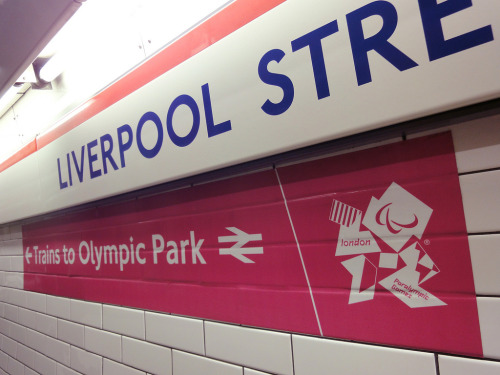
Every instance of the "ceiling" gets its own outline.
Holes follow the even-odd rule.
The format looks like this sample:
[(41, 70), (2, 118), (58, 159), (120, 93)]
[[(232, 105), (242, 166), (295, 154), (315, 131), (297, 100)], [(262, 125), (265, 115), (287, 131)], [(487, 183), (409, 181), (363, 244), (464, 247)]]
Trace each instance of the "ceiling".
[(66, 22), (76, 11), (84, 0), (0, 0), (0, 97), (16, 82), (32, 63), (46, 45)]

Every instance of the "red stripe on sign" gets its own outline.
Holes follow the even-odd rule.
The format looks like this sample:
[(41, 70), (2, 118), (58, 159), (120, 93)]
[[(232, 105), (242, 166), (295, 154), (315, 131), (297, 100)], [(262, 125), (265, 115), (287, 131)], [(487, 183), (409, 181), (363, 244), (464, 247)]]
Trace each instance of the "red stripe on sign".
[(42, 148), (138, 89), (158, 77), (220, 40), (287, 0), (236, 0), (218, 13), (187, 33), (133, 70), (116, 82), (99, 93), (83, 105), (84, 109), (78, 108), (74, 111), (72, 116), (50, 131), (37, 138), (38, 149)]
[(10, 157), (0, 164), (0, 173), (33, 153), (36, 152), (37, 148), (37, 144), (36, 140), (32, 140), (31, 142), (24, 146), (18, 151)]

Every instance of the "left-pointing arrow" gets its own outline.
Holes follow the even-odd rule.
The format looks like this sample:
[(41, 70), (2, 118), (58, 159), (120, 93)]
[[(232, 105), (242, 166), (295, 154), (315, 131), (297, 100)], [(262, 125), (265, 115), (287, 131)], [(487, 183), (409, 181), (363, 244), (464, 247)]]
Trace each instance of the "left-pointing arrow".
[(26, 249), (25, 259), (26, 257), (26, 261), (29, 265), (30, 263), (30, 259), (33, 255), (30, 253), (30, 249), (28, 246)]

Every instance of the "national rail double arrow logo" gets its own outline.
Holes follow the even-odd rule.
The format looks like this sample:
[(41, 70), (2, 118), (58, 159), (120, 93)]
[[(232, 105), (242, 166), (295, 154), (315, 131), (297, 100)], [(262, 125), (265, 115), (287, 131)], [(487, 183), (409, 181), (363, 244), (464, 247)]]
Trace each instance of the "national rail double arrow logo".
[(235, 227), (227, 227), (226, 229), (233, 233), (233, 235), (225, 236), (219, 236), (218, 239), (219, 243), (235, 242), (236, 243), (229, 248), (219, 248), (219, 255), (230, 255), (234, 257), (244, 263), (256, 263), (245, 255), (256, 254), (263, 254), (264, 252), (263, 247), (244, 247), (248, 242), (253, 241), (262, 241), (262, 234), (249, 234)]

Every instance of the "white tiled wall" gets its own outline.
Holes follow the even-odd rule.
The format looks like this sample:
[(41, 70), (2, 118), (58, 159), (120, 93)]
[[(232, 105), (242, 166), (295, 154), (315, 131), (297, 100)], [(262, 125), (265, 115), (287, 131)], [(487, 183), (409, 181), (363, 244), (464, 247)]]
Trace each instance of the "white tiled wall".
[(436, 375), (434, 354), (373, 346), (294, 335), (293, 340), (295, 375), (307, 375), (313, 373), (317, 375), (344, 374), (354, 373), (359, 374), (382, 375), (392, 374), (419, 375)]
[(319, 375), (325, 374), (382, 375), (418, 374), (423, 375), (500, 375), (500, 129), (500, 116), (451, 127), (455, 145), (469, 239), (485, 360), (327, 339), (232, 325), (135, 309), (76, 300), (23, 291), (22, 233), (20, 225), (0, 226), (0, 374), (101, 375)]
[(440, 356), (439, 361), (440, 375), (467, 375), (471, 374), (478, 375), (495, 375), (500, 374), (500, 362), (484, 361), (478, 361), (464, 358), (444, 356)]

